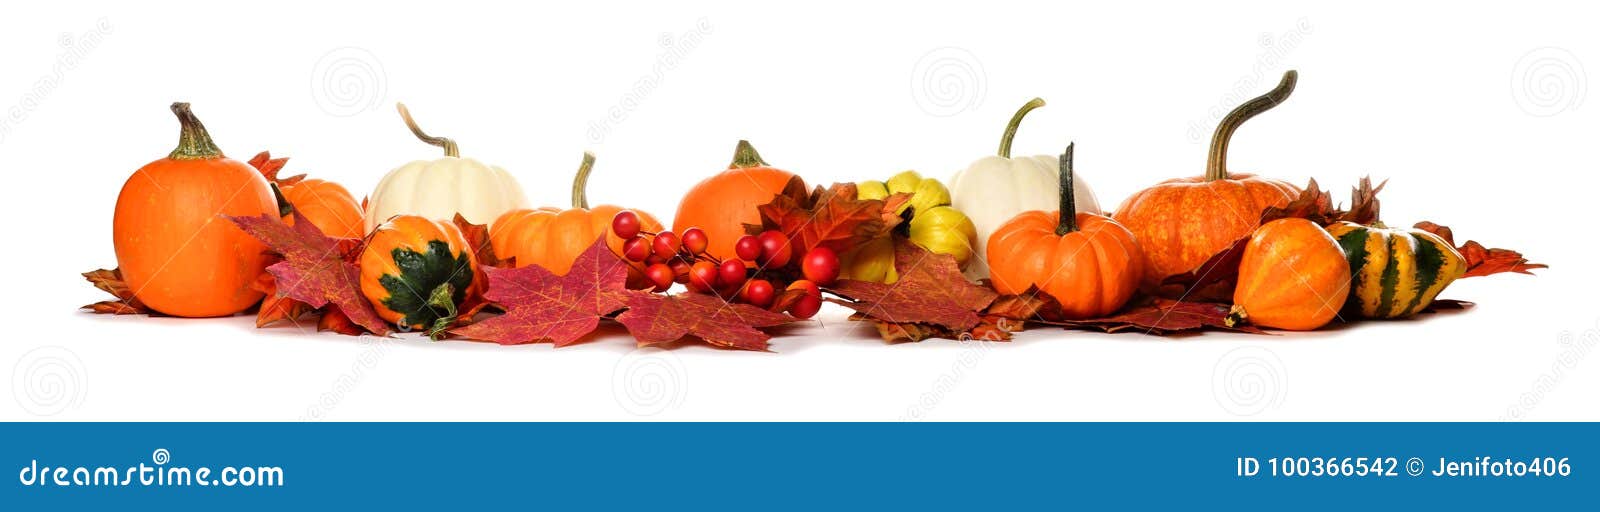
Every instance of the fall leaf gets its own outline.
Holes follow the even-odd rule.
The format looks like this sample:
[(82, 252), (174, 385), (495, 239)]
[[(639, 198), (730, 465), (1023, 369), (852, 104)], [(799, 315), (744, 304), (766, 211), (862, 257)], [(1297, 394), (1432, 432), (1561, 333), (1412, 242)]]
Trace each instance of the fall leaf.
[(1219, 303), (1180, 301), (1159, 298), (1126, 309), (1122, 312), (1104, 318), (1062, 321), (1058, 324), (1068, 327), (1099, 330), (1109, 333), (1135, 331), (1162, 336), (1187, 331), (1195, 331), (1209, 328), (1259, 334), (1266, 332), (1256, 327), (1239, 323), (1230, 318), (1231, 305)]
[(729, 303), (709, 294), (687, 293), (669, 296), (640, 291), (625, 291), (626, 310), (615, 319), (625, 325), (641, 346), (645, 346), (673, 341), (692, 335), (712, 345), (737, 349), (762, 351), (767, 349), (770, 336), (758, 329), (777, 326), (797, 321), (793, 317), (745, 304)]
[(510, 268), (515, 267), (514, 258), (507, 258), (503, 260), (497, 257), (493, 249), (487, 225), (474, 224), (465, 219), (461, 214), (457, 213), (454, 217), (453, 222), (462, 233), (468, 245), (472, 247), (476, 259), (480, 266), (487, 267), (497, 267)]
[(504, 309), (507, 313), (470, 325), (450, 330), (451, 333), (475, 339), (505, 344), (519, 344), (550, 340), (558, 347), (576, 342), (596, 329), (601, 318), (624, 308), (628, 264), (612, 253), (602, 236), (580, 254), (566, 275), (558, 276), (541, 266), (533, 265), (509, 269), (490, 267), (484, 269), (488, 276), (488, 289), (484, 297)]
[(1233, 293), (1244, 251), (1250, 238), (1248, 236), (1235, 241), (1222, 251), (1214, 255), (1195, 269), (1188, 272), (1167, 277), (1162, 283), (1161, 295), (1197, 302), (1231, 302)]
[(337, 308), (324, 308), (324, 312), (319, 319), (317, 326), (317, 331), (332, 331), (336, 333), (352, 336), (359, 336), (367, 331), (355, 324)]
[(977, 326), (983, 320), (978, 313), (989, 307), (999, 297), (992, 289), (971, 283), (962, 274), (953, 257), (943, 254), (932, 253), (913, 244), (896, 247), (896, 268), (900, 276), (898, 282), (891, 284), (850, 280), (842, 280), (829, 287), (828, 292), (846, 299), (827, 298), (832, 302), (848, 307), (875, 321), (899, 324), (916, 323), (937, 325), (957, 334), (964, 333)]
[(1352, 187), (1351, 202), (1347, 211), (1341, 212), (1337, 220), (1363, 225), (1373, 225), (1381, 220), (1377, 195), (1387, 183), (1387, 179), (1373, 187), (1370, 176), (1361, 178), (1357, 187)]
[(808, 196), (799, 191), (803, 185), (797, 177), (790, 180), (783, 193), (775, 195), (772, 201), (758, 207), (762, 220), (762, 226), (747, 226), (747, 230), (753, 234), (768, 229), (780, 231), (788, 235), (796, 247), (797, 254), (803, 254), (818, 246), (825, 246), (843, 255), (868, 240), (888, 235), (902, 220), (896, 212), (911, 197), (907, 194), (894, 194), (882, 200), (859, 200), (856, 185), (852, 183), (837, 183), (826, 189), (819, 186)]
[(385, 336), (391, 333), (389, 326), (380, 318), (360, 291), (358, 269), (348, 258), (355, 253), (359, 240), (327, 237), (296, 211), (294, 226), (288, 226), (274, 215), (227, 217), (244, 231), (261, 241), (285, 259), (266, 268), (274, 276), (279, 295), (306, 303), (315, 309), (332, 303), (354, 323), (377, 335)]
[(307, 175), (303, 174), (280, 178), (278, 174), (286, 165), (288, 157), (273, 159), (268, 151), (262, 151), (248, 161), (250, 165), (258, 170), (268, 182), (284, 187), (294, 185), (305, 179)]
[(1334, 222), (1341, 212), (1337, 211), (1334, 206), (1331, 194), (1321, 189), (1316, 180), (1312, 178), (1299, 196), (1283, 207), (1269, 207), (1263, 211), (1260, 220), (1261, 224), (1284, 218), (1305, 218), (1322, 225)]
[(279, 321), (287, 320), (292, 322), (314, 309), (303, 302), (279, 295), (277, 291), (276, 278), (270, 273), (262, 273), (250, 287), (265, 294), (257, 312), (256, 327), (260, 328)]
[(150, 309), (135, 297), (132, 290), (127, 287), (119, 268), (110, 270), (100, 269), (80, 274), (95, 287), (114, 296), (116, 300), (102, 301), (80, 307), (99, 314), (112, 314), (116, 315), (141, 314), (156, 316), (161, 314)]
[[(1487, 248), (1479, 242), (1469, 241), (1456, 248), (1465, 260), (1466, 269), (1463, 277), (1475, 277), (1510, 272), (1533, 275), (1530, 270), (1548, 268), (1545, 264), (1530, 263), (1522, 254), (1514, 250), (1495, 248)], [(1451, 245), (1455, 245), (1453, 231), (1448, 227), (1424, 220), (1413, 227), (1438, 235)]]

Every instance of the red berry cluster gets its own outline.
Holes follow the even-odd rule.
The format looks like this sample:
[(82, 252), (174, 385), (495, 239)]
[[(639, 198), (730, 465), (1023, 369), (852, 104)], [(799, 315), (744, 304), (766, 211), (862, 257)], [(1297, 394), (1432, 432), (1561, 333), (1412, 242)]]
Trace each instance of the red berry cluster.
[(774, 283), (790, 282), (784, 290), (801, 290), (798, 297), (784, 306), (787, 313), (798, 318), (811, 318), (821, 307), (820, 287), (832, 284), (839, 276), (840, 262), (832, 250), (820, 246), (806, 253), (797, 261), (802, 279), (788, 279), (794, 272), (785, 270), (796, 262), (789, 238), (779, 231), (769, 230), (756, 235), (744, 235), (735, 242), (735, 258), (719, 259), (705, 251), (710, 243), (707, 234), (699, 227), (690, 227), (679, 234), (669, 231), (654, 233), (642, 231), (638, 215), (628, 209), (617, 213), (612, 220), (612, 232), (625, 240), (622, 254), (626, 260), (645, 264), (644, 273), (656, 292), (664, 292), (675, 283), (684, 284), (691, 292), (714, 294), (730, 302), (739, 302), (770, 309), (780, 295)]

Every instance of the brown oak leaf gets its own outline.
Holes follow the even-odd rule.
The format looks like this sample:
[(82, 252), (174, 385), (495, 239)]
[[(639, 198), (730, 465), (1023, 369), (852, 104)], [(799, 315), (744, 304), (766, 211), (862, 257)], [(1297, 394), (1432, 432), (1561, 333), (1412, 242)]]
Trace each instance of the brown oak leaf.
[(116, 300), (102, 301), (86, 305), (79, 308), (102, 314), (126, 315), (131, 314), (143, 314), (155, 316), (161, 315), (150, 309), (135, 297), (132, 291), (123, 280), (120, 269), (99, 269), (80, 274), (95, 287), (114, 296)]
[(1321, 189), (1316, 180), (1312, 178), (1299, 196), (1283, 207), (1269, 207), (1264, 210), (1260, 219), (1260, 224), (1284, 218), (1303, 218), (1311, 220), (1321, 225), (1325, 225), (1335, 221), (1341, 213), (1334, 206), (1331, 194)]
[(602, 236), (579, 255), (566, 275), (558, 276), (537, 264), (509, 269), (485, 267), (489, 286), (484, 298), (505, 310), (505, 314), (449, 331), (463, 337), (505, 344), (520, 344), (549, 340), (561, 347), (575, 342), (597, 329), (600, 319), (624, 308), (628, 264), (610, 251)]
[(1337, 220), (1363, 225), (1373, 225), (1381, 220), (1379, 202), (1377, 195), (1387, 183), (1387, 179), (1373, 187), (1370, 176), (1361, 178), (1357, 186), (1352, 187), (1351, 202), (1347, 210), (1340, 213)]
[(250, 159), (248, 163), (259, 171), (268, 182), (274, 184), (285, 187), (296, 184), (305, 179), (306, 175), (302, 174), (286, 177), (278, 177), (279, 172), (287, 165), (288, 157), (273, 159), (268, 151), (262, 151)]
[(1059, 324), (1067, 327), (1099, 330), (1109, 333), (1135, 331), (1162, 336), (1176, 333), (1206, 329), (1218, 329), (1260, 334), (1265, 332), (1258, 328), (1235, 321), (1230, 315), (1231, 306), (1226, 304), (1155, 299), (1145, 303), (1136, 305), (1112, 316), (1094, 319), (1064, 321)]
[(896, 246), (896, 268), (899, 275), (898, 282), (891, 284), (850, 280), (842, 280), (829, 287), (827, 291), (844, 299), (827, 298), (832, 302), (848, 307), (875, 321), (894, 323), (921, 323), (937, 325), (956, 333), (964, 333), (978, 325), (982, 319), (979, 315), (999, 297), (991, 288), (973, 284), (964, 277), (952, 256), (930, 252), (913, 244)]
[(515, 267), (514, 258), (501, 259), (495, 254), (487, 225), (474, 224), (464, 218), (461, 214), (457, 213), (454, 217), (453, 222), (463, 234), (467, 244), (473, 248), (475, 257), (480, 266), (487, 267), (493, 267), (510, 268)]
[(296, 211), (294, 226), (289, 226), (273, 215), (227, 217), (246, 232), (259, 240), (284, 259), (266, 268), (275, 277), (278, 294), (303, 302), (316, 309), (332, 303), (354, 323), (377, 335), (386, 336), (392, 332), (360, 291), (359, 270), (347, 257), (356, 251), (350, 247), (359, 244), (359, 240), (334, 238), (325, 235)]
[(781, 231), (789, 236), (798, 255), (820, 246), (827, 247), (843, 255), (868, 240), (888, 235), (902, 220), (897, 211), (911, 197), (907, 194), (894, 194), (884, 199), (859, 200), (857, 186), (852, 183), (837, 183), (827, 188), (818, 187), (808, 196), (795, 191), (804, 185), (797, 177), (790, 180), (783, 193), (775, 195), (772, 201), (757, 207), (762, 219), (762, 226), (745, 226), (753, 234), (768, 229)]
[[(1456, 248), (1464, 258), (1466, 270), (1463, 277), (1477, 277), (1509, 272), (1533, 275), (1531, 270), (1549, 268), (1544, 264), (1531, 263), (1519, 252), (1510, 249), (1488, 248), (1478, 242), (1470, 240)], [(1453, 231), (1448, 227), (1424, 220), (1413, 227), (1438, 235), (1451, 245), (1455, 245)]]
[(669, 296), (639, 291), (626, 291), (626, 310), (615, 319), (625, 326), (641, 346), (670, 342), (692, 335), (716, 346), (746, 350), (762, 351), (767, 349), (770, 336), (759, 329), (782, 325), (796, 321), (793, 317), (745, 304), (729, 303), (709, 294), (687, 293)]

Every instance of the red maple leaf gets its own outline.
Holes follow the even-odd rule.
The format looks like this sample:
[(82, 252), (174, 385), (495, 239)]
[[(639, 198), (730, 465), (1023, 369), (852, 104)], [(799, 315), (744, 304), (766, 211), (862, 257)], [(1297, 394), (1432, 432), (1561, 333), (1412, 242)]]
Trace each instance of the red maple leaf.
[(360, 292), (358, 268), (348, 258), (359, 244), (359, 240), (328, 237), (296, 212), (295, 226), (289, 226), (273, 215), (227, 217), (234, 223), (284, 258), (266, 269), (275, 279), (278, 293), (317, 309), (331, 303), (354, 323), (377, 335), (386, 336), (392, 332)]
[(292, 322), (314, 309), (305, 303), (277, 294), (276, 278), (270, 273), (262, 273), (250, 287), (265, 294), (257, 312), (256, 327), (260, 328), (276, 322), (286, 320)]
[(485, 267), (489, 287), (484, 297), (505, 310), (505, 314), (449, 331), (460, 336), (504, 344), (520, 344), (549, 340), (561, 347), (576, 342), (596, 329), (600, 319), (624, 308), (628, 265), (610, 250), (602, 237), (579, 255), (566, 275), (558, 276), (537, 264), (511, 269)]
[(992, 289), (974, 284), (966, 280), (952, 256), (930, 252), (913, 244), (899, 244), (896, 248), (896, 267), (900, 279), (892, 284), (850, 280), (842, 280), (829, 287), (828, 291), (845, 299), (828, 298), (828, 300), (854, 310), (872, 320), (896, 324), (916, 323), (938, 325), (958, 335), (974, 328), (984, 319), (979, 315), (999, 297)]
[[(1470, 240), (1456, 248), (1464, 258), (1466, 270), (1463, 277), (1475, 277), (1510, 272), (1533, 275), (1530, 270), (1548, 268), (1545, 264), (1530, 263), (1520, 252), (1508, 249), (1487, 248), (1481, 243)], [(1452, 230), (1448, 227), (1427, 221), (1417, 223), (1414, 227), (1438, 235), (1451, 245), (1455, 244)]]
[(453, 222), (462, 233), (468, 245), (473, 248), (475, 257), (481, 267), (497, 267), (510, 268), (515, 267), (514, 258), (500, 259), (495, 253), (489, 235), (488, 226), (480, 224), (473, 224), (458, 213), (454, 217)]
[(716, 346), (747, 350), (766, 350), (770, 336), (758, 329), (777, 326), (797, 321), (793, 317), (745, 304), (729, 303), (709, 294), (690, 293), (668, 296), (639, 291), (627, 291), (626, 296), (627, 310), (617, 317), (617, 321), (623, 324), (642, 346), (674, 341), (692, 335)]

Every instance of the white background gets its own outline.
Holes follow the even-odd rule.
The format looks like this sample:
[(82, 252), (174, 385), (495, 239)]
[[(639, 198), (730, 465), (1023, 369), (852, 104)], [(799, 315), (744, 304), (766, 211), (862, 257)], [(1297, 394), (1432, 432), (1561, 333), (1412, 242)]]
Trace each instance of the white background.
[[(1186, 3), (807, 3), (791, 9), (753, 3), (499, 6), (433, 2), (356, 7), (319, 3), (134, 5), (108, 2), (74, 6), (33, 4), (0, 20), (0, 164), (4, 214), (10, 221), (3, 298), (9, 334), (0, 345), (0, 374), (11, 378), (13, 400), (0, 398), (0, 419), (129, 420), (682, 420), (1435, 420), (1600, 420), (1600, 329), (1593, 225), (1600, 104), (1587, 90), (1600, 67), (1600, 42), (1588, 4), (1523, 2), (1476, 10), (1452, 3), (1315, 6), (1282, 1), (1203, 7)], [(1291, 67), (1302, 74), (1292, 100), (1246, 125), (1235, 138), (1230, 167), (1302, 183), (1313, 175), (1340, 197), (1363, 174), (1390, 179), (1382, 209), (1391, 225), (1429, 219), (1455, 227), (1458, 236), (1521, 250), (1552, 267), (1537, 277), (1499, 276), (1459, 281), (1443, 296), (1479, 302), (1471, 312), (1273, 337), (1217, 334), (1175, 339), (1041, 329), (991, 347), (945, 341), (890, 345), (834, 307), (773, 341), (773, 353), (735, 353), (694, 345), (638, 352), (617, 328), (573, 348), (342, 337), (289, 326), (256, 331), (248, 318), (189, 320), (96, 316), (74, 308), (104, 298), (77, 274), (115, 264), (109, 228), (117, 192), (132, 170), (169, 152), (178, 136), (168, 103), (189, 100), (226, 153), (242, 160), (265, 148), (292, 159), (288, 171), (339, 181), (361, 196), (392, 166), (439, 153), (411, 138), (392, 105), (405, 100), (427, 130), (457, 139), (464, 154), (503, 166), (517, 176), (535, 204), (563, 205), (581, 150), (600, 155), (589, 197), (670, 216), (680, 193), (727, 164), (736, 139), (750, 138), (769, 161), (818, 183), (886, 177), (907, 168), (944, 178), (995, 148), (1003, 123), (1024, 100), (1042, 95), (1050, 105), (1030, 115), (1016, 141), (1017, 154), (1058, 153), (1069, 139), (1078, 142), (1077, 166), (1108, 207), (1157, 180), (1201, 173), (1211, 126), (1232, 104), (1270, 88)]]

